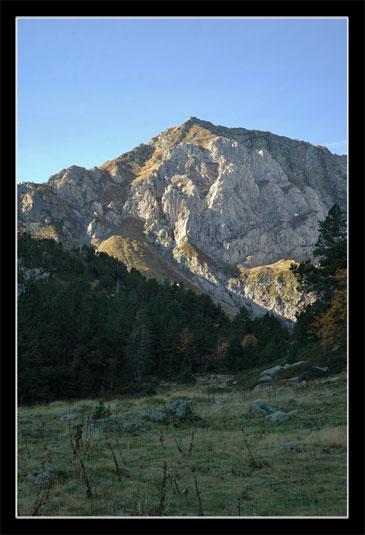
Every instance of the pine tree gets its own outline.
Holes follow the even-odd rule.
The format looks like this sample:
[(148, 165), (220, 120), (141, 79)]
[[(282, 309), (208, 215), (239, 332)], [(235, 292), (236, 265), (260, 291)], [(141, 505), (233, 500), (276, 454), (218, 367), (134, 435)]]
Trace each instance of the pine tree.
[(338, 204), (334, 204), (329, 211), (325, 220), (319, 223), (319, 235), (313, 254), (320, 259), (326, 257), (330, 249), (346, 241), (347, 229), (346, 217), (344, 211), (342, 211)]
[(310, 260), (306, 260), (298, 265), (292, 264), (290, 268), (298, 280), (299, 285), (297, 289), (301, 292), (310, 293), (314, 294), (315, 298), (326, 303), (332, 298), (338, 285), (338, 281), (336, 277), (337, 272), (342, 269), (347, 268), (347, 254), (346, 221), (345, 214), (336, 203), (329, 211), (328, 215), (324, 221), (319, 224), (319, 236), (313, 252), (318, 260), (317, 265), (313, 265)]
[(345, 214), (338, 205), (334, 205), (329, 211), (327, 218), (319, 226), (319, 236), (314, 251), (317, 258), (317, 264), (313, 265), (309, 260), (291, 268), (299, 283), (299, 290), (307, 293), (312, 293), (316, 300), (297, 315), (297, 320), (293, 334), (296, 350), (307, 345), (320, 342), (324, 348), (330, 345), (338, 345), (344, 347), (346, 338), (346, 307), (347, 291), (346, 287), (347, 265), (346, 219)]

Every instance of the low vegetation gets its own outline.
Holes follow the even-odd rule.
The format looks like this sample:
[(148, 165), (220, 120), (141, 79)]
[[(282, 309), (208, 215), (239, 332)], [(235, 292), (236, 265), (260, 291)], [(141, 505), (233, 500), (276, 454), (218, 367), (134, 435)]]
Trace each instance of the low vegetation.
[[(259, 393), (241, 389), (232, 376), (199, 377), (195, 385), (182, 387), (176, 383), (162, 383), (156, 395), (135, 398), (119, 397), (108, 400), (88, 400), (58, 401), (48, 404), (20, 408), (18, 412), (18, 516), (306, 516), (346, 516), (347, 498), (346, 377), (342, 374), (331, 382), (315, 382), (267, 390)], [(281, 423), (267, 421), (264, 416), (250, 412), (251, 402), (259, 397), (277, 408), (293, 411), (289, 420)]]

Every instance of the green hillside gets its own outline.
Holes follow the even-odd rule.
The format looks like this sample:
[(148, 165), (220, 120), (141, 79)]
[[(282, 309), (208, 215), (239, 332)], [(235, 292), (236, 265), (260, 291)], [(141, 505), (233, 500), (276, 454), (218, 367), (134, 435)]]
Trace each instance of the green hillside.
[(191, 382), (194, 374), (223, 373), (248, 374), (250, 369), (281, 359), (282, 364), (301, 360), (325, 363), (334, 372), (345, 368), (346, 360), (346, 272), (342, 258), (346, 249), (341, 240), (330, 246), (318, 268), (306, 263), (291, 267), (303, 287), (320, 296), (299, 315), (297, 323), (291, 332), (275, 317), (269, 314), (253, 319), (244, 307), (232, 320), (209, 296), (184, 288), (184, 282), (159, 281), (147, 278), (134, 268), (130, 270), (116, 258), (87, 246), (69, 251), (51, 239), (36, 239), (25, 233), (18, 233), (18, 397), (20, 404), (25, 404), (103, 395), (153, 393), (158, 383), (163, 379)]

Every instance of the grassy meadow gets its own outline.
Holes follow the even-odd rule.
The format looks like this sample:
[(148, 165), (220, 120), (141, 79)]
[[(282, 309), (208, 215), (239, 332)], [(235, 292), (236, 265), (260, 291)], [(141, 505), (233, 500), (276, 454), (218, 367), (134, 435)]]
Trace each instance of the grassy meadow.
[[(18, 473), (17, 516), (22, 517), (91, 517), (121, 517), (276, 516), (347, 516), (347, 412), (346, 377), (344, 372), (328, 382), (312, 381), (306, 384), (293, 384), (259, 391), (247, 390), (232, 376), (201, 377), (194, 385), (160, 384), (155, 395), (105, 400), (76, 400), (71, 403), (59, 401), (44, 405), (18, 408)], [(264, 415), (252, 413), (249, 406), (255, 399), (263, 399), (277, 409), (292, 412), (289, 420), (282, 422), (267, 422)]]

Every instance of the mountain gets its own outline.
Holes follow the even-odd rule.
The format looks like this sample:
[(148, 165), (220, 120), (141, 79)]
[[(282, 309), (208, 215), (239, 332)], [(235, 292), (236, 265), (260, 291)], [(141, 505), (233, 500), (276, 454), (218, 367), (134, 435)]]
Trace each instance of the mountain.
[(346, 209), (347, 189), (347, 157), (332, 154), (327, 148), (261, 131), (222, 127), (193, 117), (181, 125), (168, 129), (148, 142), (100, 166), (89, 169), (72, 166), (52, 176), (43, 184), (23, 183), (18, 186), (18, 227), (36, 237), (50, 237), (62, 242), (66, 247), (87, 244), (117, 257), (130, 267), (134, 266), (146, 276), (181, 281), (206, 292), (228, 309), (235, 312), (244, 304), (255, 315), (261, 315), (269, 310), (286, 319), (295, 320), (295, 311), (306, 301), (295, 289), (295, 281), (288, 269), (291, 261), (301, 261), (311, 257), (318, 234), (318, 223), (325, 218), (330, 207), (336, 203)]

